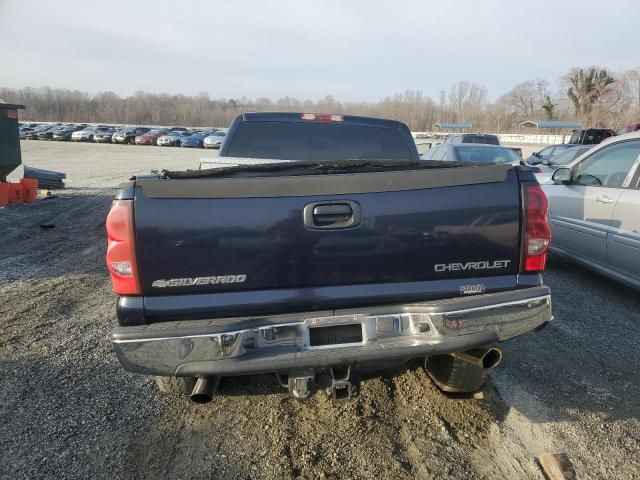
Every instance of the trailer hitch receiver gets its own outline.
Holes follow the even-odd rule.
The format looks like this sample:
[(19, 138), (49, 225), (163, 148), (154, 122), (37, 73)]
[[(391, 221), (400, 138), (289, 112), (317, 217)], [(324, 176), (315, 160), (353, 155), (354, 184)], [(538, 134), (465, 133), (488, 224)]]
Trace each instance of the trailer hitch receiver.
[(355, 388), (350, 381), (351, 373), (351, 366), (341, 366), (339, 367), (332, 367), (331, 370), (332, 384), (330, 388), (330, 392), (331, 396), (334, 401), (345, 401), (350, 400), (355, 392)]

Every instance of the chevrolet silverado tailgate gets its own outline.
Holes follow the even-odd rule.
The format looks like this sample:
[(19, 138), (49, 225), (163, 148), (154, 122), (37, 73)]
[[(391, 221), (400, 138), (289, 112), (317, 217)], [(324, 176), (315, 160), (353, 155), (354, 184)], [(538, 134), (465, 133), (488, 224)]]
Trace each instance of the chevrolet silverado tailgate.
[(507, 166), (489, 166), (330, 175), (316, 175), (245, 178), (169, 179), (153, 178), (137, 180), (135, 197), (135, 225), (137, 260), (142, 293), (146, 296), (241, 292), (282, 291), (293, 292), (329, 286), (338, 289), (355, 285), (407, 284), (413, 282), (502, 276), (515, 286), (519, 263), (520, 227), (520, 193), (516, 169)]

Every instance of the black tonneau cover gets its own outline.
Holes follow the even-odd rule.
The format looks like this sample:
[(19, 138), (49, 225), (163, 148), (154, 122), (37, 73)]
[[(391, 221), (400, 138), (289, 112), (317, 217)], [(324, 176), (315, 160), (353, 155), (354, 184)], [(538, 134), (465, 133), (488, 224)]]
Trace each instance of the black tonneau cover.
[(138, 180), (137, 185), (141, 188), (144, 195), (149, 198), (228, 198), (333, 195), (399, 191), (501, 182), (505, 181), (509, 171), (516, 168), (510, 165), (490, 165), (488, 166), (471, 166), (454, 168), (369, 172), (365, 173), (329, 174), (321, 174), (305, 176), (277, 176), (246, 178), (231, 178), (167, 179), (159, 177), (146, 177)]

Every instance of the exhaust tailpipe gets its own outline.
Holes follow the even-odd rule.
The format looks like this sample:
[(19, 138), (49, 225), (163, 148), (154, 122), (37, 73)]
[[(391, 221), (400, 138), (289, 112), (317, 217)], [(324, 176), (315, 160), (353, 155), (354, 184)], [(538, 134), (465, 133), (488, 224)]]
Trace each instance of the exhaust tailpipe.
[(214, 377), (198, 377), (190, 398), (194, 403), (202, 404), (209, 403), (217, 390), (220, 382), (220, 376), (216, 376)]
[(463, 352), (460, 352), (452, 354), (454, 357), (471, 364), (486, 370), (494, 368), (499, 365), (502, 359), (502, 353), (500, 349), (493, 347), (488, 349), (477, 348)]

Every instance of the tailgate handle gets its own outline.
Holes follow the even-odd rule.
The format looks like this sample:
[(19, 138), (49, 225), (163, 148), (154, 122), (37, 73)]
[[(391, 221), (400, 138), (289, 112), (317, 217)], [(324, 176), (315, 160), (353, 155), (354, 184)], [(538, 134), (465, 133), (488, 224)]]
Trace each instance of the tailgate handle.
[(351, 217), (353, 213), (352, 209), (349, 205), (345, 204), (338, 204), (334, 205), (322, 205), (314, 207), (313, 212), (314, 217), (323, 221), (344, 221)]
[(305, 226), (311, 229), (341, 229), (354, 227), (360, 224), (360, 213), (359, 204), (351, 201), (341, 201), (337, 202), (316, 202), (305, 205), (303, 213)]

